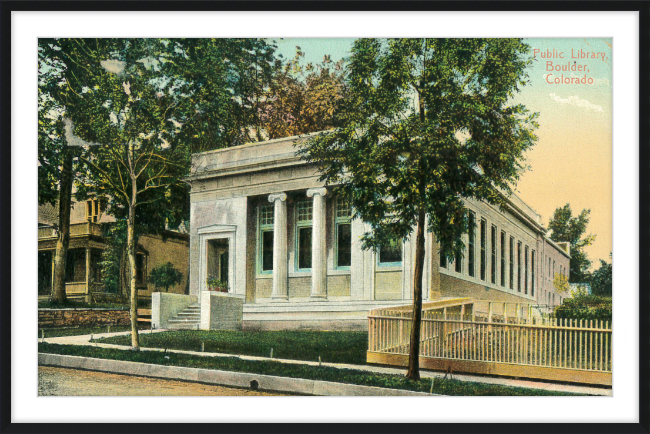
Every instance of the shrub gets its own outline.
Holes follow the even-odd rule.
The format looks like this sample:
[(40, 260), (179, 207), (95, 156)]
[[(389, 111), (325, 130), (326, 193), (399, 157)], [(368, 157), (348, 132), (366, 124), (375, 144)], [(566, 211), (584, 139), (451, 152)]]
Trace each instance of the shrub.
[(149, 280), (158, 290), (163, 289), (167, 292), (169, 288), (182, 282), (183, 274), (178, 270), (174, 266), (171, 262), (167, 262), (167, 263), (153, 269), (149, 276)]
[(612, 321), (612, 297), (593, 295), (579, 295), (574, 298), (566, 298), (561, 306), (556, 307), (554, 313), (556, 318), (592, 320)]

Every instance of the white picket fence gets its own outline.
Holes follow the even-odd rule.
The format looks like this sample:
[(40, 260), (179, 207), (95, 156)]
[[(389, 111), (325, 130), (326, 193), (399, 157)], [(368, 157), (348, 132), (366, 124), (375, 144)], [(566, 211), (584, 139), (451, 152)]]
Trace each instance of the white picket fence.
[[(423, 310), (421, 323), (420, 356), (426, 358), (479, 362), (498, 364), (508, 372), (507, 367), (512, 365), (598, 372), (612, 374), (612, 330), (610, 322), (563, 319), (536, 318), (530, 314), (530, 307), (526, 305), (501, 303), (482, 309), (479, 302), (471, 305), (465, 304), (450, 312), (451, 308), (431, 310)], [(412, 321), (412, 310), (403, 307), (373, 310), (369, 316), (369, 353), (408, 355)]]

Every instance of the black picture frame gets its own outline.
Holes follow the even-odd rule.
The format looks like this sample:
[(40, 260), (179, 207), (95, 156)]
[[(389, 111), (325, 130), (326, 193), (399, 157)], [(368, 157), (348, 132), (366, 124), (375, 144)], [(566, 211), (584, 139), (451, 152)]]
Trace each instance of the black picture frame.
[(639, 11), (639, 127), (639, 199), (640, 245), (639, 258), (640, 264), (650, 263), (650, 232), (643, 224), (650, 221), (650, 208), (647, 204), (650, 181), (649, 117), (650, 37), (650, 3), (646, 1), (580, 1), (558, 2), (554, 1), (496, 2), (374, 1), (339, 2), (279, 1), (275, 2), (255, 1), (230, 2), (122, 1), (4, 1), (0, 8), (1, 56), (0, 81), (1, 108), (0, 185), (0, 229), (1, 260), (0, 265), (0, 382), (0, 433), (60, 432), (71, 433), (129, 433), (154, 432), (161, 433), (184, 432), (205, 433), (218, 431), (224, 433), (234, 432), (331, 433), (359, 432), (392, 433), (400, 431), (450, 433), (562, 433), (566, 432), (601, 433), (650, 433), (650, 388), (648, 346), (650, 340), (647, 310), (650, 306), (650, 273), (640, 266), (639, 291), (639, 418), (639, 423), (522, 424), (518, 423), (479, 424), (456, 423), (452, 424), (413, 424), (406, 427), (402, 424), (247, 424), (127, 424), (123, 423), (109, 424), (68, 423), (62, 424), (20, 424), (12, 422), (11, 321), (11, 291), (12, 277), (11, 238), (12, 233), (11, 208), (12, 186), (11, 145), (11, 73), (12, 11), (50, 11), (98, 11), (111, 10), (136, 11), (187, 10), (193, 11), (236, 10), (292, 11), (296, 10), (349, 11), (381, 10), (388, 11), (408, 10), (417, 11), (519, 11)]

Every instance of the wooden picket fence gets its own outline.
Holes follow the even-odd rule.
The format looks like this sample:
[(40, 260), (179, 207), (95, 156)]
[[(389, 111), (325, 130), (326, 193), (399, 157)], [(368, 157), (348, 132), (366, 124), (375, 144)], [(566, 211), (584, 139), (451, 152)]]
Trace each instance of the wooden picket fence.
[[(530, 315), (530, 307), (518, 305), (513, 309), (503, 303), (498, 303), (503, 310), (498, 314), (489, 306), (487, 314), (481, 313), (477, 303), (470, 305), (466, 301), (453, 311), (451, 307), (423, 310), (421, 326), (420, 351), (420, 365), (425, 368), (492, 374), (607, 385), (611, 385), (612, 359), (612, 330), (610, 322), (563, 319), (536, 318)], [(368, 362), (375, 363), (404, 365), (408, 358), (412, 320), (412, 310), (406, 309), (385, 308), (372, 311), (369, 317), (369, 339)]]

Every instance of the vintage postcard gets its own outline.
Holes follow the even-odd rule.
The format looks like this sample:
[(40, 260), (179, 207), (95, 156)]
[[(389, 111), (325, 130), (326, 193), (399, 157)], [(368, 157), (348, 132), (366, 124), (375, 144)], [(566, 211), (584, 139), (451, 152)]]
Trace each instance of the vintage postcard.
[(415, 396), (612, 395), (612, 38), (381, 38), (140, 38), (39, 38), (38, 43), (38, 395)]

